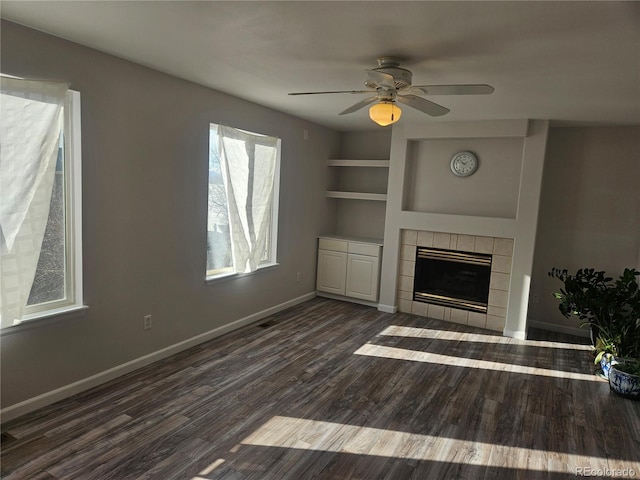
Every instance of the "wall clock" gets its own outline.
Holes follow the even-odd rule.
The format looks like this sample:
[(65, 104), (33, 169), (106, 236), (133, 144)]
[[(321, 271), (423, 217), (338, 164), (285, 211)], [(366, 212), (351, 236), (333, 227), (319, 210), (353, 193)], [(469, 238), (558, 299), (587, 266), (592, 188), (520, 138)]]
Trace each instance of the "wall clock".
[(473, 152), (467, 151), (462, 151), (457, 153), (452, 157), (450, 165), (452, 173), (461, 177), (466, 177), (475, 173), (478, 167), (478, 158)]

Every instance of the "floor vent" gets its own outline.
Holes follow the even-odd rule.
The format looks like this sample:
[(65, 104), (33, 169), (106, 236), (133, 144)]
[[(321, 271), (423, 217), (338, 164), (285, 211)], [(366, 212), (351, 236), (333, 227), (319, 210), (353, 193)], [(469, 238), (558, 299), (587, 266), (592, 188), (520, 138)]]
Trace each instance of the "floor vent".
[(6, 432), (2, 432), (0, 435), (0, 442), (3, 446), (7, 444), (16, 440), (16, 438)]
[(272, 320), (273, 321), (269, 321), (259, 324), (258, 327), (266, 329), (276, 325), (276, 322)]

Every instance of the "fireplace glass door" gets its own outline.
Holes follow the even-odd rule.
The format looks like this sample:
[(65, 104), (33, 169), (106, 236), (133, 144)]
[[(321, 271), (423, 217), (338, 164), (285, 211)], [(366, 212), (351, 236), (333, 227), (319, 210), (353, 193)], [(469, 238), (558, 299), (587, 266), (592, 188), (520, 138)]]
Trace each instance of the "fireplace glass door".
[(414, 282), (414, 300), (434, 304), (477, 312), (486, 313), (487, 309), (491, 268), (491, 255), (431, 248), (417, 247)]

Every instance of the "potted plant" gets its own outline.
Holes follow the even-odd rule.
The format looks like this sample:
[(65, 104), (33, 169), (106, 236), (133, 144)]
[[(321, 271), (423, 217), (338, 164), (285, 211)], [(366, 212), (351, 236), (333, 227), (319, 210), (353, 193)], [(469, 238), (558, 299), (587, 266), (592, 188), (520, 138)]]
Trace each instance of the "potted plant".
[(632, 360), (624, 360), (612, 365), (609, 374), (609, 382), (611, 390), (623, 396), (634, 399), (640, 399), (640, 360), (636, 359)]
[(640, 358), (640, 292), (637, 278), (640, 273), (634, 269), (626, 269), (618, 279), (606, 276), (605, 272), (589, 268), (580, 269), (574, 274), (569, 274), (566, 269), (553, 268), (549, 275), (562, 281), (565, 287), (552, 295), (560, 300), (559, 309), (566, 318), (576, 314), (583, 322), (581, 327), (589, 327), (595, 352), (595, 363), (601, 363), (603, 374), (608, 377), (609, 369), (614, 363), (623, 363), (631, 366), (618, 368), (616, 372), (624, 374), (626, 369), (634, 370), (634, 366)]

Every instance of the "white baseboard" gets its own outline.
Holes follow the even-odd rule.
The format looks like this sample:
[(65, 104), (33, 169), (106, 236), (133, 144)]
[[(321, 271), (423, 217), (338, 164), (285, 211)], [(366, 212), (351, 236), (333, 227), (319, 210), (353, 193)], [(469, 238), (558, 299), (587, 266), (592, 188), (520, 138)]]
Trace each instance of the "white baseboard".
[(269, 308), (222, 326), (169, 346), (157, 351), (64, 386), (2, 409), (0, 415), (3, 423), (8, 421), (104, 383), (187, 349), (245, 326), (256, 322), (271, 315), (316, 297), (315, 291)]
[(345, 301), (352, 303), (355, 303), (367, 306), (376, 307), (379, 305), (374, 302), (359, 299), (351, 297), (342, 296), (324, 292), (316, 291), (316, 295), (321, 297), (328, 298), (336, 300)]
[(576, 336), (589, 338), (589, 330), (577, 327), (573, 327), (551, 323), (538, 321), (529, 319), (528, 326), (556, 332), (563, 333)]
[(509, 337), (521, 340), (526, 340), (526, 331), (518, 331), (506, 330), (506, 328), (503, 332), (503, 336)]
[(393, 314), (397, 312), (397, 306), (386, 305), (382, 304), (378, 304), (378, 310), (382, 312), (389, 313)]

